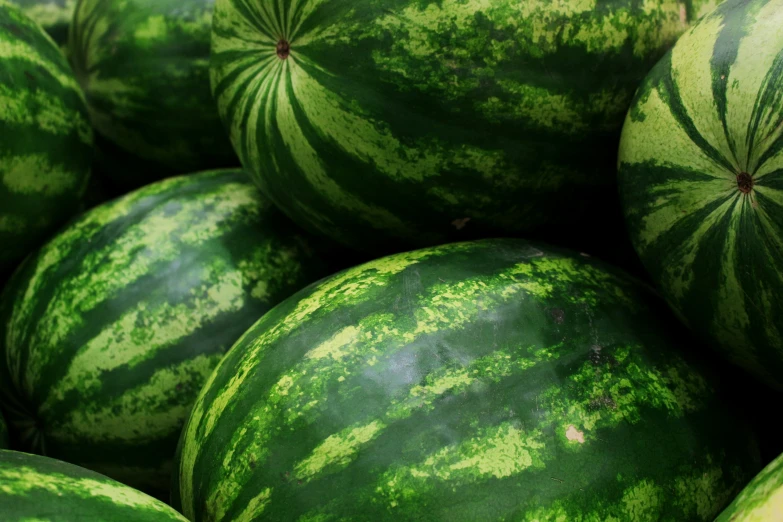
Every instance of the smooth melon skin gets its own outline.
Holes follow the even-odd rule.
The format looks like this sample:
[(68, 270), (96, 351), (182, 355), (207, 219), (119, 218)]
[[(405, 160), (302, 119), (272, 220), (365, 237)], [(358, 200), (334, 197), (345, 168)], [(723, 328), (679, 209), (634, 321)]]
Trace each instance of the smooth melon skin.
[(297, 223), (351, 246), (382, 254), (459, 239), (527, 233), (549, 226), (567, 229), (608, 219), (617, 201), (614, 181), (617, 141), (624, 117), (639, 81), (690, 24), (717, 4), (716, 0), (443, 0), (285, 0), (279, 1), (215, 0), (210, 73), (214, 97), (239, 158), (265, 193)]
[[(209, 87), (208, 67), (211, 25), (214, 0), (82, 0), (77, 4), (69, 36), (68, 51), (73, 68), (87, 99), (91, 120), (97, 132), (108, 141), (102, 153), (116, 159), (116, 169), (104, 168), (116, 184), (133, 188), (173, 175), (209, 169), (239, 166), (238, 161), (220, 121)], [(126, 168), (130, 161), (133, 168)]]
[(93, 151), (93, 135), (83, 95), (65, 58), (45, 32), (16, 5), (0, 0), (0, 280), (4, 279), (26, 255), (39, 246), (70, 218), (79, 211), (89, 177)]
[(649, 289), (615, 269), (578, 254), (518, 240), (487, 240), (448, 245), (389, 256), (342, 272), (303, 289), (266, 314), (233, 346), (201, 391), (181, 436), (174, 477), (172, 504), (194, 522), (326, 520), (461, 521), (489, 520), (594, 522), (657, 521), (711, 521), (761, 468), (753, 435), (717, 392), (712, 372), (691, 362), (692, 341)]
[(162, 502), (102, 475), (55, 459), (8, 450), (0, 450), (0, 517), (5, 522), (180, 522), (187, 520), (173, 509)]
[(783, 519), (783, 454), (763, 469), (720, 515), (715, 522), (775, 522)]
[(87, 211), (32, 256), (17, 271), (0, 299), (0, 404), (16, 448), (57, 458), (94, 470), (155, 495), (167, 497), (176, 442), (193, 401), (214, 366), (240, 335), (271, 307), (308, 284), (332, 272), (332, 246), (305, 234), (263, 198), (244, 172), (233, 170), (198, 173), (164, 180)]
[(685, 323), (733, 362), (780, 391), (783, 386), (783, 186), (783, 0), (727, 0), (682, 37), (642, 83), (625, 123), (619, 150), (619, 186), (627, 224), (637, 252), (664, 297)]

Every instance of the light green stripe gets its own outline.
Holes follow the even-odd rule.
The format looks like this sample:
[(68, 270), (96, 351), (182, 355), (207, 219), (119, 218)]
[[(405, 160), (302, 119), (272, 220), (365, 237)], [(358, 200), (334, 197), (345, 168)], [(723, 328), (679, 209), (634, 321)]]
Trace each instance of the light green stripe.
[(639, 119), (633, 118), (633, 112), (627, 117), (623, 131), (620, 156), (623, 163), (636, 164), (651, 162), (656, 165), (678, 167), (660, 158), (678, 158), (686, 169), (720, 179), (734, 179), (723, 166), (716, 163), (705, 154), (703, 150), (694, 143), (671, 112), (671, 108), (660, 96), (657, 90), (653, 88), (647, 98), (640, 100), (635, 110), (643, 116)]
[(52, 494), (81, 498), (88, 502), (96, 497), (116, 505), (132, 508), (142, 514), (160, 513), (172, 520), (181, 520), (170, 507), (134, 489), (108, 479), (102, 480), (91, 478), (77, 478), (51, 472), (42, 472), (32, 467), (26, 466), (11, 467), (1, 466), (0, 471), (0, 491), (12, 497), (19, 495), (31, 494), (37, 491), (45, 491)]
[(46, 91), (36, 89), (32, 90), (13, 88), (6, 85), (0, 85), (0, 120), (9, 127), (9, 131), (31, 132), (36, 129), (42, 139), (47, 134), (55, 136), (67, 136), (75, 131), (84, 145), (90, 145), (92, 137), (90, 125), (82, 113), (73, 107), (66, 105), (63, 99)]
[[(30, 68), (39, 68), (46, 72), (55, 80), (59, 83), (62, 88), (72, 90), (76, 93), (82, 93), (76, 80), (70, 72), (70, 70), (42, 57), (39, 51), (32, 47), (23, 39), (14, 38), (12, 39), (0, 39), (0, 61), (4, 61), (19, 60), (27, 63)], [(51, 47), (56, 48), (53, 42)], [(62, 63), (65, 64), (64, 57)]]
[[(754, 178), (758, 180), (768, 174), (778, 171), (783, 170), (783, 147), (779, 152), (770, 158), (762, 165), (759, 168), (754, 175)], [(760, 186), (757, 186), (756, 189), (760, 189)]]
[(31, 18), (45, 28), (56, 25), (70, 23), (76, 4), (76, 0), (56, 0), (47, 2), (39, 0), (36, 4), (23, 7), (24, 12)]
[[(135, 197), (119, 203), (116, 211), (113, 205), (96, 211), (54, 239), (46, 248), (36, 274), (30, 278), (22, 305), (16, 308), (10, 320), (8, 350), (12, 351), (28, 345), (33, 355), (28, 362), (23, 388), (30, 394), (35, 389), (40, 373), (50, 363), (45, 354), (36, 352), (39, 345), (56, 345), (82, 325), (82, 313), (95, 309), (107, 300), (120, 294), (125, 288), (146, 275), (155, 263), (174, 259), (180, 254), (182, 246), (196, 246), (217, 232), (232, 219), (245, 220), (248, 209), (254, 208), (256, 194), (246, 186), (230, 182), (195, 201), (183, 201), (176, 214), (166, 214), (173, 209), (157, 208), (153, 213), (147, 214), (141, 222), (128, 228), (110, 244), (85, 256), (80, 274), (62, 282), (58, 295), (48, 303), (42, 316), (44, 320), (33, 322), (30, 317), (39, 302), (34, 291), (46, 281), (46, 268), (64, 258), (78, 242), (86, 240), (104, 223), (101, 218), (126, 212)], [(27, 333), (24, 324), (36, 324), (36, 328), (24, 343), (17, 336)], [(134, 255), (140, 245), (149, 245), (148, 255)], [(179, 242), (169, 241), (172, 236), (181, 236)], [(10, 359), (16, 359), (11, 352)]]
[(1, 170), (2, 178), (2, 185), (11, 193), (24, 196), (38, 195), (48, 197), (52, 197), (78, 190), (82, 182), (82, 175), (66, 169), (61, 165), (50, 163), (51, 155), (46, 153), (26, 155), (13, 155), (8, 158), (1, 158), (3, 163)]
[(154, 308), (144, 301), (138, 303), (115, 322), (105, 326), (103, 330), (85, 344), (71, 360), (67, 373), (55, 383), (40, 407), (40, 413), (45, 416), (50, 408), (74, 391), (90, 395), (101, 389), (103, 373), (123, 367), (131, 368), (148, 359), (153, 358), (162, 350), (169, 346), (174, 346), (184, 338), (213, 321), (221, 315), (240, 310), (244, 304), (243, 274), (240, 270), (226, 271), (220, 266), (204, 268), (201, 286), (193, 288), (194, 300), (174, 305), (163, 303)]
[[(210, 401), (208, 410), (204, 401), (203, 391), (197, 399), (185, 430), (185, 444), (183, 448), (179, 473), (183, 476), (188, 476), (192, 473), (198, 453), (198, 445), (191, 443), (198, 439), (209, 437), (223, 412), (242, 389), (245, 381), (265, 349), (277, 339), (295, 330), (310, 314), (324, 312), (349, 303), (355, 305), (370, 299), (370, 292), (387, 285), (388, 280), (420, 260), (431, 256), (444, 255), (465, 247), (456, 243), (440, 249), (436, 252), (426, 250), (411, 252), (377, 260), (346, 271), (322, 283), (312, 294), (298, 302), (294, 310), (283, 319), (264, 331), (243, 353), (237, 362), (238, 370)], [(181, 493), (182, 504), (187, 511), (193, 504), (193, 492), (189, 481), (184, 481)], [(211, 375), (202, 390), (209, 390), (220, 370), (222, 362)], [(230, 458), (231, 450), (226, 457)]]
[[(100, 443), (109, 440), (114, 442), (142, 444), (148, 441), (155, 441), (175, 433), (180, 429), (192, 406), (179, 400), (176, 404), (171, 402), (177, 395), (177, 384), (192, 384), (197, 388), (208, 377), (224, 354), (218, 353), (210, 355), (199, 355), (176, 366), (160, 368), (140, 386), (130, 389), (113, 400), (92, 403), (87, 397), (79, 409), (71, 411), (64, 421), (47, 427), (48, 435), (55, 440), (85, 444), (92, 442)], [(42, 416), (47, 416), (44, 410)]]
[[(699, 23), (699, 33), (687, 32), (678, 42), (671, 53), (672, 77), (677, 86), (688, 117), (700, 135), (730, 162), (738, 174), (742, 170), (741, 166), (735, 161), (713, 96), (712, 75), (712, 57), (715, 50), (715, 43), (723, 27), (722, 20), (717, 17), (708, 17)], [(688, 156), (671, 156), (668, 150), (664, 153), (659, 152), (659, 156), (688, 158)]]
[[(781, 17), (776, 14), (783, 10), (783, 0), (772, 0), (755, 13), (750, 9), (748, 13), (754, 19), (743, 28), (745, 35), (740, 42), (737, 57), (731, 67), (729, 77), (724, 81), (728, 82), (727, 97), (727, 116), (730, 134), (735, 141), (741, 162), (748, 157), (749, 138), (748, 129), (754, 113), (754, 104), (748, 98), (749, 93), (759, 93), (762, 89), (765, 78), (779, 53), (781, 47), (770, 43), (770, 35), (779, 34)], [(760, 157), (773, 145), (783, 132), (783, 127), (771, 128), (777, 120), (768, 112), (773, 109), (767, 106), (765, 116), (756, 132), (756, 140), (753, 144), (752, 157), (749, 163), (741, 165), (746, 172), (755, 172)]]
[(736, 196), (728, 199), (708, 215), (682, 244), (674, 246), (675, 250), (672, 254), (672, 258), (680, 261), (674, 266), (670, 265), (664, 266), (663, 284), (675, 300), (680, 300), (687, 294), (693, 281), (693, 265), (701, 247), (711, 246), (704, 241), (707, 236), (707, 232), (713, 227), (724, 217), (726, 213), (732, 211), (741, 193), (735, 190)]

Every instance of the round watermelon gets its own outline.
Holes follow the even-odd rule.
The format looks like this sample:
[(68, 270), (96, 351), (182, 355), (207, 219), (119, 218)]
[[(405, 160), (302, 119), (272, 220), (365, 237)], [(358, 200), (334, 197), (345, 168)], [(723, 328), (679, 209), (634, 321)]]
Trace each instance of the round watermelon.
[(216, 0), (210, 78), (220, 113), (241, 161), (267, 195), (294, 220), (351, 246), (378, 251), (391, 250), (392, 244), (423, 245), (486, 234), (527, 232), (554, 223), (578, 224), (593, 215), (602, 215), (615, 203), (614, 172), (617, 135), (637, 84), (695, 17), (712, 7), (716, 1), (626, 0), (590, 1), (446, 0), (351, 1), (283, 0), (276, 2)]
[(0, 246), (0, 278), (81, 208), (81, 200), (89, 177), (92, 158), (92, 133), (84, 98), (64, 56), (39, 26), (23, 13), (19, 7), (0, 0)]
[(456, 521), (501, 520), (624, 521), (628, 520), (711, 521), (760, 468), (753, 437), (716, 392), (710, 372), (691, 363), (685, 354), (690, 343), (646, 288), (614, 269), (577, 254), (511, 239), (458, 243), (390, 256), (344, 271), (298, 292), (266, 314), (234, 345), (201, 390), (182, 434), (176, 463), (173, 502), (191, 521), (290, 520)]
[(783, 0), (728, 0), (688, 32), (651, 72), (640, 88), (625, 123), (619, 154), (619, 181), (626, 219), (636, 250), (666, 299), (688, 325), (728, 357), (774, 387), (783, 387), (783, 173)]
[(12, 3), (16, 4), (21, 7), (26, 14), (43, 28), (59, 46), (65, 47), (68, 36), (68, 29), (78, 0), (8, 0)]
[(722, 513), (714, 522), (773, 522), (780, 519), (783, 514), (783, 455), (780, 455), (754, 478), (750, 483)]
[(0, 402), (16, 447), (57, 458), (94, 470), (155, 495), (167, 492), (177, 439), (194, 398), (211, 371), (235, 340), (273, 305), (330, 271), (325, 259), (326, 247), (301, 232), (261, 196), (242, 171), (217, 171), (178, 177), (156, 183), (87, 212), (26, 261), (14, 275), (0, 300)]
[[(76, 75), (85, 93), (94, 127), (107, 141), (109, 149), (116, 148), (121, 155), (116, 161), (116, 169), (109, 169), (123, 185), (136, 187), (171, 174), (238, 165), (237, 160), (220, 120), (209, 88), (208, 67), (210, 32), (213, 0), (126, 0), (82, 0), (76, 7), (69, 42), (69, 54)], [(123, 169), (122, 164), (138, 159), (138, 170)]]
[(97, 473), (54, 459), (14, 451), (0, 450), (0, 510), (3, 522), (62, 521), (127, 522), (187, 522), (182, 516), (164, 503)]

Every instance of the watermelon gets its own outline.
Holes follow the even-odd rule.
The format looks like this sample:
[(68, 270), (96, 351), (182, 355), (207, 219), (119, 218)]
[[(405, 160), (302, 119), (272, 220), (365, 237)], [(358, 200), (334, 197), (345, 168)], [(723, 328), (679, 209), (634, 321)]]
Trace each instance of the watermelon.
[(132, 159), (139, 158), (139, 171), (120, 169), (119, 181), (130, 187), (137, 187), (153, 180), (144, 175), (151, 165), (156, 165), (155, 178), (207, 169), (239, 165), (220, 120), (210, 90), (208, 76), (209, 43), (213, 0), (129, 0), (121, 2), (110, 0), (82, 0), (76, 7), (69, 42), (69, 54), (75, 73), (85, 92), (93, 125), (110, 144)]
[(640, 88), (625, 122), (619, 154), (619, 182), (624, 211), (634, 245), (650, 275), (674, 310), (693, 329), (733, 361), (772, 386), (783, 389), (783, 255), (783, 30), (783, 0), (728, 0), (687, 33), (653, 69)]
[(754, 478), (750, 483), (731, 504), (721, 514), (715, 522), (773, 522), (780, 519), (783, 512), (783, 455), (780, 455)]
[(0, 0), (0, 246), (0, 278), (26, 255), (79, 210), (84, 191), (89, 178), (92, 155), (92, 133), (84, 98), (65, 58), (45, 32), (16, 6)]
[(267, 195), (296, 222), (352, 246), (381, 252), (395, 244), (422, 245), (487, 234), (527, 232), (554, 222), (570, 224), (599, 213), (615, 201), (614, 170), (617, 137), (636, 85), (695, 17), (715, 6), (715, 0), (559, 0), (371, 0), (283, 0), (276, 2), (216, 0), (210, 78), (220, 113), (241, 161)]
[(199, 389), (222, 356), (237, 338), (273, 305), (329, 271), (324, 245), (304, 235), (269, 203), (242, 172), (228, 170), (182, 176), (156, 183), (87, 212), (32, 256), (17, 270), (0, 300), (0, 402), (16, 447), (86, 467), (158, 496), (167, 494), (178, 435)]
[(8, 450), (0, 450), (0, 511), (4, 522), (58, 521), (131, 522), (186, 522), (182, 516), (164, 503), (97, 473), (55, 459)]
[(344, 271), (300, 291), (264, 315), (234, 345), (201, 390), (181, 436), (174, 478), (172, 504), (193, 521), (307, 520), (440, 521), (512, 520), (608, 521), (643, 520), (711, 520), (760, 469), (754, 438), (720, 398), (709, 371), (691, 363), (685, 349), (691, 343), (648, 289), (619, 271), (577, 254), (520, 240), (506, 239), (458, 243), (393, 255)]
[(10, 0), (10, 2), (19, 5), (25, 13), (42, 27), (61, 48), (64, 48), (67, 42), (68, 30), (77, 1), (78, 0)]

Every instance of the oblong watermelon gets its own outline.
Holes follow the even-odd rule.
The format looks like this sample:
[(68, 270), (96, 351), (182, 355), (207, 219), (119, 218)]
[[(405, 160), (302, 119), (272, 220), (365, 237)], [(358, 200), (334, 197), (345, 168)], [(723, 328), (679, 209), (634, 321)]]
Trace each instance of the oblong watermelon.
[(773, 387), (783, 387), (783, 183), (783, 0), (728, 0), (685, 35), (645, 79), (625, 122), (619, 154), (619, 180), (625, 215), (635, 248), (666, 299), (687, 324), (721, 350), (730, 360), (751, 371)]
[(239, 165), (220, 120), (209, 88), (208, 65), (211, 19), (214, 0), (129, 0), (121, 2), (110, 0), (83, 0), (77, 4), (69, 39), (69, 54), (75, 73), (85, 92), (93, 125), (108, 142), (131, 159), (137, 157), (144, 169), (135, 172), (120, 168), (117, 181), (127, 186), (138, 186), (170, 174)]
[(97, 473), (55, 459), (13, 451), (0, 450), (0, 510), (3, 522), (56, 521), (127, 522), (186, 522), (182, 516), (164, 503)]
[(64, 48), (67, 42), (68, 30), (78, 0), (10, 0), (10, 2), (19, 5), (25, 13), (42, 27), (61, 48)]
[(628, 0), (525, 0), (396, 0), (390, 1), (316, 0), (276, 1), (217, 0), (212, 42), (211, 81), (221, 115), (242, 162), (268, 196), (296, 222), (358, 248), (387, 251), (391, 243), (421, 245), (491, 233), (529, 231), (554, 222), (577, 224), (615, 204), (614, 173), (617, 135), (637, 84), (696, 16), (714, 6), (716, 1)]
[(783, 455), (781, 455), (762, 470), (720, 515), (715, 522), (774, 522), (783, 518)]
[(89, 177), (92, 158), (92, 134), (84, 98), (64, 56), (40, 27), (22, 12), (19, 7), (0, 0), (0, 280), (19, 261), (80, 209), (81, 201)]
[(715, 393), (710, 375), (683, 358), (676, 348), (689, 344), (646, 288), (621, 273), (582, 256), (516, 240), (490, 240), (449, 245), (386, 257), (340, 273), (300, 291), (265, 315), (233, 346), (200, 393), (181, 437), (172, 502), (192, 521), (289, 520), (414, 520), (418, 521), (537, 520), (589, 521), (622, 520), (711, 520), (760, 468), (752, 436)]
[(26, 261), (10, 282), (0, 301), (0, 404), (18, 447), (81, 465), (156, 495), (168, 491), (171, 465), (178, 435), (197, 392), (223, 354), (246, 329), (274, 304), (330, 271), (323, 258), (326, 248), (309, 238), (263, 198), (242, 171), (216, 171), (173, 178), (149, 186), (87, 212)]

